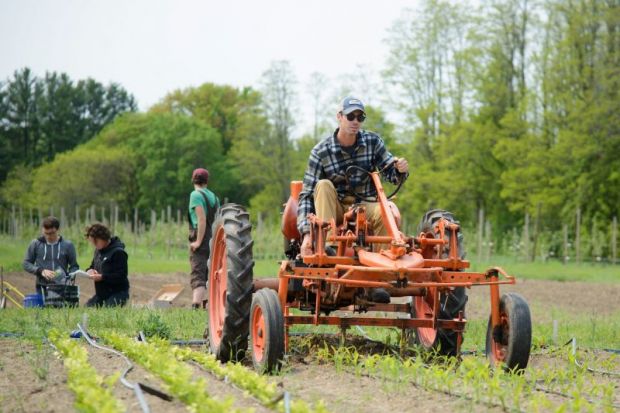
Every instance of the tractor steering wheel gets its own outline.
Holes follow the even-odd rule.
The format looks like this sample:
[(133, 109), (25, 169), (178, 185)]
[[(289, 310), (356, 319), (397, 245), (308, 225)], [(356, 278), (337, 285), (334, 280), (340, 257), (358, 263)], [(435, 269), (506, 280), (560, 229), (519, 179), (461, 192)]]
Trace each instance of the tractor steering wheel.
[[(368, 175), (366, 179), (368, 179), (371, 172), (364, 169), (360, 167), (355, 165), (351, 165), (346, 169), (345, 174), (345, 179), (350, 189), (350, 192), (358, 198), (364, 201), (369, 202), (378, 202), (378, 195), (374, 197), (366, 197), (359, 193), (354, 190), (350, 183), (349, 177), (354, 170), (358, 170)], [(392, 199), (399, 191), (404, 183), (404, 179), (401, 179), (397, 186), (391, 194), (387, 196), (388, 200)], [(393, 163), (390, 163), (383, 168), (380, 172), (388, 168)]]

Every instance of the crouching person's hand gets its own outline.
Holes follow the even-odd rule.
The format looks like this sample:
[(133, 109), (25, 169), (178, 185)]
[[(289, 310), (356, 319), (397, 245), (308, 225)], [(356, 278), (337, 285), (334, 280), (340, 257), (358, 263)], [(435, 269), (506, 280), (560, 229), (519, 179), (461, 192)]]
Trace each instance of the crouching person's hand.
[(102, 275), (95, 270), (93, 269), (91, 269), (87, 271), (89, 278), (95, 282), (98, 282), (102, 280)]

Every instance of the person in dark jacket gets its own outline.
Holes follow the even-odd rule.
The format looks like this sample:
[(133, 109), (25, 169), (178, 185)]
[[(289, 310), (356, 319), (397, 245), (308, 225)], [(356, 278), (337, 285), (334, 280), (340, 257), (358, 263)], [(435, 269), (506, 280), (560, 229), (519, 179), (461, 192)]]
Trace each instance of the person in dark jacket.
[(36, 276), (36, 291), (44, 296), (46, 285), (63, 284), (66, 282), (66, 275), (79, 269), (79, 266), (76, 260), (76, 251), (74, 246), (70, 241), (63, 238), (59, 233), (60, 223), (57, 218), (50, 216), (42, 220), (42, 236), (32, 241), (27, 250), (23, 263), (24, 270)]
[(126, 252), (124, 243), (116, 236), (112, 237), (109, 229), (101, 223), (96, 223), (87, 228), (85, 235), (88, 240), (95, 248), (94, 256), (91, 265), (86, 271), (94, 282), (96, 294), (86, 302), (86, 307), (101, 306), (124, 306), (129, 298), (128, 261), (128, 256)]

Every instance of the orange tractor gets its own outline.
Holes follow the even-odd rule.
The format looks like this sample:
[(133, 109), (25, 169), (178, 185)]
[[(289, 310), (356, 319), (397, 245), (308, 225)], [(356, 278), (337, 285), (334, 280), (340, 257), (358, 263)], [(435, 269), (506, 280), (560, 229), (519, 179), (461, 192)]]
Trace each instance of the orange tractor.
[[(291, 182), (291, 195), (284, 209), (282, 224), (287, 260), (282, 261), (277, 278), (253, 279), (251, 226), (248, 213), (239, 205), (229, 204), (222, 206), (213, 225), (209, 266), (209, 310), (208, 333), (210, 351), (223, 361), (242, 359), (249, 345), (254, 367), (260, 371), (270, 371), (278, 369), (288, 348), (290, 327), (299, 324), (338, 326), (344, 331), (351, 326), (380, 326), (401, 328), (404, 337), (415, 335), (420, 346), (443, 355), (459, 356), (465, 327), (466, 288), (485, 285), (490, 291), (491, 312), (486, 336), (486, 354), (492, 365), (519, 371), (527, 366), (531, 344), (531, 320), (528, 304), (522, 296), (511, 292), (500, 297), (499, 288), (500, 284), (514, 284), (516, 279), (496, 266), (482, 273), (466, 271), (470, 263), (464, 259), (463, 237), (459, 225), (451, 213), (441, 210), (431, 210), (422, 217), (416, 236), (405, 236), (399, 229), (400, 213), (390, 200), (401, 187), (386, 197), (378, 172), (362, 171), (369, 175), (377, 191), (376, 199), (366, 200), (379, 202), (384, 223), (388, 234), (384, 236), (372, 234), (363, 204), (355, 204), (346, 212), (340, 226), (333, 221), (325, 222), (310, 213), (313, 255), (299, 257), (301, 238), (296, 226), (298, 197), (303, 184), (298, 181)], [(391, 296), (389, 302), (374, 302), (369, 291), (381, 288)], [(382, 317), (376, 313), (362, 314), (371, 311), (381, 311)], [(395, 315), (387, 318), (384, 312), (391, 312)]]

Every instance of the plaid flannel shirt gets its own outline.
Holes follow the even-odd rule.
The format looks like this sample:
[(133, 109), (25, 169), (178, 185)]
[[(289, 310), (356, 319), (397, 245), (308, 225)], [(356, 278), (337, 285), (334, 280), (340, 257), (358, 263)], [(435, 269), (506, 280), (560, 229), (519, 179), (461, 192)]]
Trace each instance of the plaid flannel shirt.
[[(307, 218), (309, 213), (314, 213), (314, 189), (319, 180), (328, 179), (335, 185), (340, 202), (344, 197), (353, 195), (345, 179), (345, 172), (348, 167), (354, 165), (362, 168), (367, 171), (380, 170), (393, 161), (394, 157), (386, 148), (384, 143), (380, 136), (372, 132), (362, 130), (358, 133), (352, 157), (343, 150), (337, 139), (338, 128), (334, 133), (321, 141), (312, 149), (303, 180), (303, 187), (299, 197), (297, 224), (300, 233), (304, 234), (310, 232), (310, 225)], [(376, 190), (369, 176), (356, 169), (349, 177), (349, 183), (357, 192), (365, 197), (376, 197)], [(383, 171), (383, 176), (395, 185), (408, 177), (408, 173), (402, 175), (393, 164)]]

